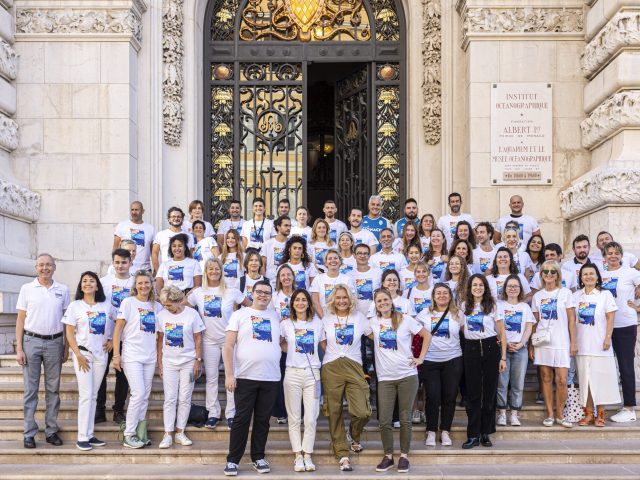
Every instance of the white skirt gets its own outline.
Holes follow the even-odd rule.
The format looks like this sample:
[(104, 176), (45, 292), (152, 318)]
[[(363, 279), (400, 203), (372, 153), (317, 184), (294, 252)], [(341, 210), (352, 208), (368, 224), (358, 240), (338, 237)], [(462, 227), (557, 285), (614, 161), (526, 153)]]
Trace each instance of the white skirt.
[(595, 406), (604, 405), (617, 404), (621, 403), (621, 399), (618, 381), (618, 375), (614, 356), (600, 356), (578, 355), (576, 359), (577, 366), (580, 383), (580, 401), (583, 407), (586, 407), (589, 389)]
[(570, 368), (571, 361), (569, 349), (557, 349), (546, 347), (534, 347), (534, 364), (537, 365), (558, 368)]

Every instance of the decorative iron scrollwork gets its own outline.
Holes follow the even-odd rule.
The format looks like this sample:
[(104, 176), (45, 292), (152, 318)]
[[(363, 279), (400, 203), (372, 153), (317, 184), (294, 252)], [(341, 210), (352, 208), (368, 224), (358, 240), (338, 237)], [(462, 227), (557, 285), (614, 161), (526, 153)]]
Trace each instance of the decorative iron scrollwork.
[(400, 40), (400, 25), (396, 9), (394, 0), (373, 0), (371, 4), (374, 14), (376, 33), (376, 40), (381, 41), (396, 41)]
[(400, 145), (399, 125), (400, 121), (400, 97), (399, 86), (378, 86), (376, 94), (376, 157), (377, 161), (376, 168), (377, 191), (383, 200), (383, 215), (388, 218), (395, 218), (399, 215), (400, 179), (400, 161), (399, 157)]
[(218, 0), (215, 7), (210, 26), (211, 38), (212, 41), (230, 41), (234, 39), (235, 32), (234, 27), (236, 17), (239, 7), (238, 0)]
[(234, 120), (233, 87), (229, 86), (217, 86), (211, 89), (211, 152), (211, 175), (210, 179), (211, 203), (211, 217), (215, 223), (226, 215), (230, 201), (233, 196), (233, 161), (234, 147), (233, 126)]

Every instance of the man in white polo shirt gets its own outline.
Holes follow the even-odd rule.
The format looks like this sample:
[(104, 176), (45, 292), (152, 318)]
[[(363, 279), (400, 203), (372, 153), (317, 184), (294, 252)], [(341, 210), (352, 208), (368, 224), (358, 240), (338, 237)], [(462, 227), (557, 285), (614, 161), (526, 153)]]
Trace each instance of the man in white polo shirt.
[(64, 311), (70, 303), (68, 287), (53, 280), (53, 275), (56, 269), (55, 261), (51, 255), (43, 253), (37, 256), (35, 266), (37, 278), (21, 287), (16, 307), (17, 311), (16, 332), (16, 358), (19, 365), (23, 366), (24, 390), (24, 448), (36, 448), (35, 435), (40, 430), (35, 420), (35, 412), (37, 408), (41, 369), (44, 365), (46, 411), (45, 416), (45, 434), (47, 443), (57, 446), (63, 445), (58, 433), (57, 417), (60, 404), (59, 389), (62, 364), (66, 359), (64, 343), (62, 319)]

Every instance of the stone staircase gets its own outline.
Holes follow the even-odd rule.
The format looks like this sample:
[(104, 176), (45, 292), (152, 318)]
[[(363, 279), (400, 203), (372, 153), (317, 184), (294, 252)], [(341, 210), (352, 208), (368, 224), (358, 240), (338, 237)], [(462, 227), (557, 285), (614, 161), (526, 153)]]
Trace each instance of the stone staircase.
[[(266, 454), (272, 466), (271, 478), (284, 479), (308, 477), (330, 480), (346, 477), (354, 479), (370, 479), (382, 476), (417, 479), (505, 479), (640, 478), (640, 423), (618, 425), (610, 423), (605, 428), (583, 427), (568, 430), (561, 427), (544, 428), (541, 424), (544, 414), (542, 406), (534, 403), (536, 388), (531, 377), (527, 385), (521, 427), (501, 427), (492, 437), (495, 446), (489, 449), (480, 447), (467, 451), (459, 449), (466, 436), (466, 417), (463, 409), (458, 408), (452, 432), (453, 447), (424, 447), (424, 425), (414, 425), (411, 458), (412, 468), (410, 474), (376, 473), (375, 466), (382, 457), (382, 447), (376, 421), (372, 420), (366, 428), (363, 438), (365, 451), (352, 457), (355, 471), (348, 474), (339, 472), (330, 449), (327, 420), (320, 417), (314, 456), (318, 469), (315, 473), (294, 473), (292, 469), (292, 455), (286, 426), (272, 425)], [(168, 450), (159, 450), (157, 445), (162, 436), (162, 384), (160, 378), (155, 378), (148, 414), (150, 436), (155, 445), (139, 450), (124, 449), (119, 442), (119, 427), (110, 421), (96, 426), (96, 436), (108, 442), (107, 446), (80, 453), (75, 447), (77, 395), (74, 372), (70, 363), (64, 364), (61, 384), (60, 435), (66, 443), (61, 447), (53, 447), (45, 443), (42, 432), (37, 437), (37, 450), (22, 449), (22, 372), (12, 355), (0, 356), (0, 474), (2, 480), (23, 479), (186, 479), (223, 479), (222, 470), (228, 449), (228, 429), (222, 425), (213, 431), (188, 427), (187, 433), (194, 443), (191, 447), (174, 446)], [(250, 468), (248, 453), (243, 459), (239, 476), (245, 478), (263, 478)], [(193, 401), (204, 405), (204, 385), (196, 384)], [(111, 372), (107, 408), (111, 405), (114, 378)], [(37, 416), (42, 427), (44, 414), (44, 402), (40, 402)]]

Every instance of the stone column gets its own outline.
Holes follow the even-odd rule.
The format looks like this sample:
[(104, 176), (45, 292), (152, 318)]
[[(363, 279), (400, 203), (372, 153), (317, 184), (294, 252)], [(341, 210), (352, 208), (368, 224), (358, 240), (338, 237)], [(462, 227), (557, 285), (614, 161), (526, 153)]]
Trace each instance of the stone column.
[(588, 233), (594, 244), (597, 233), (602, 230), (608, 230), (626, 248), (638, 250), (638, 236), (640, 229), (640, 157), (640, 9), (637, 2), (621, 0), (613, 2), (596, 0), (590, 3), (585, 22), (585, 37), (587, 42), (581, 57), (581, 71), (588, 82), (584, 89), (584, 108), (587, 118), (581, 123), (582, 145), (591, 151), (591, 168), (587, 173), (573, 180), (571, 187), (561, 193), (562, 211), (565, 218), (570, 221), (569, 234)]
[(51, 252), (58, 260), (57, 278), (75, 288), (80, 271), (93, 270), (103, 274), (110, 259), (114, 225), (128, 216), (128, 203), (137, 197), (137, 138), (138, 52), (142, 38), (141, 18), (146, 6), (142, 0), (82, 0), (15, 0), (16, 48), (21, 58), (21, 66), (17, 81), (17, 118), (21, 131), (20, 144), (12, 156), (23, 170), (27, 184), (42, 196), (42, 206), (36, 232), (37, 250)]

